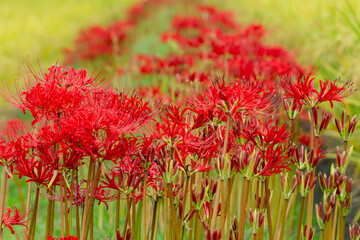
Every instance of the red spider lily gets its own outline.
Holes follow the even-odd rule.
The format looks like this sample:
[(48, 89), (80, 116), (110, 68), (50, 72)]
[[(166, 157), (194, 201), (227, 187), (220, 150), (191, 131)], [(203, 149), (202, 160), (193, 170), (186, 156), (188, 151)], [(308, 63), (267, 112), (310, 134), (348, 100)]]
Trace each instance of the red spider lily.
[(285, 143), (289, 140), (292, 135), (289, 133), (284, 125), (279, 126), (275, 126), (276, 122), (275, 124), (271, 119), (265, 123), (257, 122), (253, 122), (252, 125), (243, 131), (242, 137), (251, 142), (262, 151), (266, 150), (267, 147), (273, 145)]
[[(71, 204), (75, 206), (83, 206), (85, 202), (86, 192), (86, 187), (82, 187), (80, 186), (87, 185), (87, 181), (86, 180), (82, 180), (81, 182), (74, 181), (73, 192), (73, 201)], [(99, 204), (104, 203), (108, 209), (108, 205), (107, 202), (116, 199), (117, 195), (112, 191), (108, 189), (106, 189), (101, 183), (99, 186), (95, 188), (94, 193), (94, 199), (98, 200)], [(51, 196), (45, 196), (49, 199), (57, 201), (64, 201), (64, 199), (62, 200), (59, 195), (55, 195)], [(71, 195), (70, 189), (68, 187), (67, 189), (67, 199), (70, 199)], [(88, 187), (90, 190), (92, 187), (93, 181), (91, 181)]]
[[(137, 201), (141, 199), (143, 195), (136, 195), (135, 190), (139, 188), (144, 176), (144, 170), (140, 156), (133, 159), (128, 155), (123, 159), (118, 161), (118, 166), (113, 167), (110, 173), (104, 175), (105, 179), (101, 182), (105, 187), (110, 188), (116, 190), (125, 195), (136, 198)], [(150, 186), (157, 191), (157, 185), (156, 180), (160, 180), (158, 176), (160, 175), (157, 170), (157, 165), (153, 162), (148, 166), (147, 173), (147, 186)]]
[(266, 151), (261, 153), (262, 159), (263, 160), (255, 161), (253, 169), (254, 174), (260, 176), (271, 176), (271, 175), (280, 173), (283, 169), (289, 169), (289, 164), (287, 160), (287, 156), (284, 155), (286, 152), (285, 148), (281, 146), (271, 146), (266, 149)]
[(85, 70), (78, 70), (69, 67), (53, 66), (49, 69), (49, 73), (41, 73), (41, 75), (35, 73), (31, 66), (29, 64), (22, 77), (22, 80), (25, 81), (25, 89), (18, 89), (18, 99), (7, 95), (8, 93), (3, 92), (3, 95), (10, 103), (24, 111), (29, 110), (34, 118), (33, 125), (37, 122), (44, 118), (49, 120), (58, 119), (63, 116), (68, 116), (74, 114), (81, 109), (85, 100), (86, 93), (90, 91), (103, 89), (107, 83), (106, 81), (104, 85), (95, 84), (96, 77), (93, 75), (88, 77)]
[(93, 60), (97, 57), (102, 56), (117, 54), (119, 54), (118, 50), (121, 45), (127, 37), (134, 24), (133, 22), (129, 21), (114, 21), (111, 25), (107, 27), (97, 26), (93, 26), (87, 29), (80, 31), (78, 38), (74, 41), (75, 49), (66, 49), (64, 50), (67, 55), (66, 63), (70, 64), (80, 60)]
[(213, 167), (208, 164), (211, 157), (214, 157), (217, 151), (218, 145), (215, 140), (214, 135), (208, 137), (200, 132), (200, 136), (195, 135), (205, 123), (205, 119), (200, 115), (196, 116), (192, 116), (192, 112), (187, 109), (182, 110), (180, 113), (180, 107), (170, 106), (164, 111), (165, 117), (162, 117), (162, 123), (157, 123), (157, 132), (153, 135), (159, 139), (162, 144), (160, 147), (165, 147), (169, 148), (170, 154), (174, 158), (171, 160), (176, 160), (180, 170), (185, 171), (188, 176), (196, 172), (202, 172), (211, 170)]
[[(162, 35), (162, 40), (167, 41), (171, 40), (177, 42), (182, 51), (182, 55), (176, 55), (177, 58), (190, 56), (192, 62), (179, 71), (170, 69), (168, 73), (180, 73), (183, 77), (179, 79), (191, 79), (193, 70), (191, 67), (202, 64), (200, 66), (202, 74), (208, 74), (210, 69), (225, 72), (231, 77), (244, 78), (250, 81), (258, 82), (258, 79), (264, 80), (268, 86), (274, 87), (273, 79), (281, 75), (288, 75), (292, 76), (301, 74), (305, 71), (294, 61), (294, 57), (282, 48), (278, 47), (269, 47), (262, 44), (261, 39), (264, 34), (264, 29), (258, 25), (251, 25), (246, 28), (241, 27), (233, 21), (232, 15), (226, 12), (221, 12), (212, 7), (206, 6), (198, 10), (202, 17), (180, 16), (176, 16), (173, 20), (172, 31), (166, 32)], [(161, 62), (170, 62), (175, 55), (172, 53), (161, 60), (157, 57), (145, 56), (140, 56), (144, 62), (140, 70), (143, 73), (166, 72), (161, 70)], [(165, 70), (170, 68), (163, 64)]]
[(54, 175), (54, 169), (48, 165), (44, 164), (44, 161), (43, 161), (33, 157), (25, 159), (25, 158), (18, 159), (17, 166), (16, 164), (15, 170), (18, 171), (14, 173), (19, 176), (20, 179), (22, 176), (26, 176), (28, 178), (27, 182), (35, 182), (42, 185), (47, 186), (50, 182), (52, 178)]
[(25, 135), (29, 130), (29, 126), (20, 119), (11, 119), (13, 120), (8, 120), (1, 130), (0, 135), (0, 139), (2, 139), (6, 141), (10, 141), (14, 140), (18, 137)]
[(320, 90), (316, 90), (314, 82), (315, 78), (310, 78), (310, 75), (305, 77), (298, 77), (296, 82), (291, 81), (286, 79), (282, 82), (282, 86), (285, 91), (285, 99), (290, 98), (294, 99), (300, 104), (306, 104), (313, 108), (322, 102), (330, 102), (331, 107), (333, 107), (333, 103), (334, 101), (343, 103), (344, 98), (352, 94), (357, 90), (353, 88), (352, 82), (347, 82), (339, 86), (338, 84), (338, 80), (319, 80)]
[(193, 111), (200, 113), (206, 113), (207, 116), (218, 116), (219, 119), (226, 121), (227, 114), (236, 119), (243, 119), (244, 116), (249, 115), (261, 115), (266, 113), (270, 113), (277, 104), (277, 98), (275, 92), (269, 91), (260, 85), (256, 85), (252, 83), (246, 83), (240, 80), (234, 81), (231, 84), (227, 85), (223, 78), (214, 80), (214, 84), (204, 91), (201, 95), (196, 98), (190, 98), (188, 101), (191, 106)]
[(103, 129), (113, 131), (118, 134), (127, 134), (138, 130), (146, 124), (150, 122), (157, 113), (158, 105), (150, 106), (149, 103), (144, 101), (136, 96), (129, 96), (121, 93), (119, 94), (111, 90), (107, 91), (97, 92), (93, 94), (88, 107), (93, 106), (85, 114), (86, 120), (91, 122), (94, 130), (98, 131)]
[[(11, 226), (17, 225), (21, 225), (27, 228), (27, 227), (26, 215), (21, 216), (17, 208), (15, 206), (13, 211), (9, 208), (5, 209), (6, 213), (3, 217), (2, 222), (6, 227), (8, 227), (12, 234), (15, 234), (15, 231), (13, 227)], [(11, 213), (13, 212), (13, 214), (11, 217)], [(1, 223), (0, 226), (1, 228)]]
[(11, 142), (0, 141), (0, 166), (7, 166), (11, 168), (9, 169), (13, 169), (13, 164), (15, 160), (14, 155), (15, 150), (16, 146), (16, 142), (10, 141)]

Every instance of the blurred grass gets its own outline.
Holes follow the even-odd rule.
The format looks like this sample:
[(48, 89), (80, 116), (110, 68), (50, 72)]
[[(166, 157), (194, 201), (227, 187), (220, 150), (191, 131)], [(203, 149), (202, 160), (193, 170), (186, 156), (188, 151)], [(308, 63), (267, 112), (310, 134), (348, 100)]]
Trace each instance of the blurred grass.
[[(35, 66), (38, 58), (44, 69), (62, 60), (63, 56), (62, 49), (70, 46), (77, 34), (78, 30), (87, 27), (91, 24), (104, 24), (123, 17), (126, 10), (133, 0), (124, 0), (120, 1), (112, 0), (81, 0), (73, 1), (69, 0), (57, 1), (37, 0), (36, 2), (29, 0), (15, 0), (11, 1), (0, 1), (0, 8), (0, 81), (13, 82), (18, 76), (19, 67), (27, 56)], [(1, 106), (3, 109), (9, 107), (1, 100)]]
[[(262, 23), (268, 30), (267, 41), (277, 45), (282, 45), (291, 51), (296, 53), (298, 60), (303, 64), (310, 66), (314, 66), (316, 75), (323, 78), (333, 78), (342, 77), (346, 79), (354, 79), (359, 86), (360, 80), (360, 60), (359, 56), (360, 48), (360, 1), (354, 0), (341, 0), (337, 1), (315, 0), (305, 0), (301, 1), (293, 0), (278, 0), (280, 1), (268, 0), (248, 1), (242, 0), (225, 1), (225, 8), (235, 10), (236, 18), (243, 23)], [(212, 2), (218, 2), (218, 0), (212, 0)]]

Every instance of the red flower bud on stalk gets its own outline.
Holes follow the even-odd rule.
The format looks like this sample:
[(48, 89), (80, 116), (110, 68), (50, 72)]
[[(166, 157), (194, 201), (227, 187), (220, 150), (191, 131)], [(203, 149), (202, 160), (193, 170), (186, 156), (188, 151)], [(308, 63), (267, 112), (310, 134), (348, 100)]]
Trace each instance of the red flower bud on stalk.
[(299, 192), (302, 197), (306, 197), (314, 187), (316, 183), (316, 177), (314, 177), (313, 170), (310, 172), (303, 172), (297, 169), (296, 172), (297, 184), (299, 188)]
[(347, 155), (345, 151), (343, 151), (340, 156), (340, 152), (338, 147), (337, 146), (336, 155), (336, 159), (337, 167), (340, 172), (340, 173), (345, 174), (347, 168), (350, 161), (350, 157), (352, 153), (353, 149), (353, 146), (351, 146)]
[(288, 116), (290, 120), (294, 120), (299, 114), (302, 108), (302, 104), (300, 104), (294, 99), (283, 99), (283, 102), (285, 110), (286, 111)]
[(303, 231), (303, 239), (306, 240), (311, 240), (315, 237), (314, 236), (315, 231), (314, 231), (312, 226), (305, 225)]
[(261, 227), (264, 221), (265, 217), (265, 209), (256, 209), (252, 210), (252, 208), (249, 208), (249, 222), (252, 229), (252, 233), (256, 234), (257, 232)]
[(340, 214), (342, 214), (342, 216), (347, 216), (349, 214), (352, 204), (352, 194), (349, 194), (343, 202), (342, 211)]
[(322, 176), (320, 172), (318, 175), (319, 183), (321, 189), (324, 193), (324, 194), (328, 195), (334, 192), (335, 187), (334, 176), (333, 174), (330, 174), (328, 178), (325, 172)]
[(284, 199), (289, 200), (292, 195), (294, 192), (295, 191), (297, 182), (295, 174), (293, 177), (291, 182), (290, 184), (289, 175), (287, 171), (285, 174), (282, 171), (280, 174), (280, 179), (281, 191), (284, 197)]
[[(199, 211), (201, 208), (205, 199), (205, 195), (208, 193), (210, 186), (205, 183), (203, 179), (202, 179), (200, 187), (200, 191), (198, 193), (196, 190), (196, 186), (194, 185), (191, 192), (191, 197), (193, 205), (195, 209), (195, 210)], [(215, 194), (214, 192), (213, 194)]]
[(343, 109), (341, 117), (341, 124), (339, 118), (335, 118), (335, 121), (337, 129), (343, 141), (348, 141), (351, 137), (354, 131), (357, 124), (357, 118), (356, 114), (351, 120), (350, 118), (350, 114), (347, 115), (346, 120), (346, 126), (345, 123), (345, 112)]
[(316, 151), (312, 149), (309, 154), (308, 152), (302, 145), (301, 148), (297, 147), (294, 148), (294, 155), (293, 162), (297, 168), (297, 169), (302, 170), (306, 169), (310, 171), (310, 170), (315, 169), (320, 159), (327, 157), (324, 155), (327, 151), (320, 148), (319, 147)]
[(235, 217), (231, 226), (229, 239), (231, 240), (235, 240), (238, 239), (238, 221), (236, 217)]
[(351, 195), (351, 191), (353, 184), (353, 182), (351, 178), (349, 180), (346, 175), (340, 174), (342, 175), (338, 178), (335, 178), (335, 186), (336, 194), (338, 198), (341, 202), (344, 202), (347, 197)]
[(327, 113), (325, 109), (322, 110), (322, 119), (319, 127), (318, 123), (317, 110), (315, 107), (313, 110), (314, 123), (315, 127), (315, 135), (316, 137), (320, 137), (323, 133), (327, 127), (332, 117), (332, 113), (328, 112)]
[(210, 201), (212, 201), (215, 195), (216, 194), (218, 181), (215, 181), (213, 177), (212, 177), (210, 181), (208, 177), (206, 177), (205, 182), (205, 187), (206, 185), (208, 189), (207, 194), (208, 197)]
[(331, 219), (333, 210), (335, 205), (335, 194), (330, 194), (332, 195), (324, 195), (326, 196), (324, 199), (324, 207), (322, 202), (320, 202), (319, 206), (317, 203), (315, 208), (316, 212), (317, 221), (320, 229), (324, 230), (326, 226)]
[(358, 223), (354, 224), (354, 225), (349, 227), (350, 239), (353, 240), (359, 240), (360, 238), (360, 225), (359, 227)]

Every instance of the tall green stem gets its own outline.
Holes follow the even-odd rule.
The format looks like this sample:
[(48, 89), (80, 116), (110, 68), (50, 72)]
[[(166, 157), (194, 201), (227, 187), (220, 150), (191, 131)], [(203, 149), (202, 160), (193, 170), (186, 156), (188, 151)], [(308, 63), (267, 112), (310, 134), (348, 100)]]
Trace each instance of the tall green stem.
[(159, 211), (158, 202), (160, 202), (156, 199), (154, 204), (152, 217), (151, 228), (149, 232), (151, 232), (151, 235), (150, 240), (155, 240), (156, 238), (157, 227), (158, 221)]
[(273, 231), (272, 222), (271, 207), (269, 199), (269, 185), (268, 187), (269, 178), (266, 178), (265, 181), (265, 195), (264, 195), (266, 203), (267, 209), (267, 216), (269, 232), (269, 240), (273, 240)]
[(71, 179), (70, 194), (69, 211), (69, 236), (71, 235), (72, 225), (72, 220), (73, 204), (74, 191), (74, 187), (75, 181), (74, 183), (75, 176), (75, 172), (74, 167), (71, 172)]
[(6, 169), (8, 167), (4, 166), (3, 165), (2, 180), (1, 192), (0, 199), (0, 239), (3, 239), (2, 221), (3, 217), (3, 213), (5, 205), (5, 197), (6, 193), (7, 181), (8, 175)]
[(146, 240), (147, 233), (147, 214), (146, 201), (147, 183), (147, 171), (144, 172), (143, 189), (143, 194), (142, 192), (143, 200), (143, 217), (142, 215), (143, 221), (143, 235), (142, 239), (145, 240)]
[[(315, 188), (311, 189), (307, 197), (307, 208), (306, 221), (306, 225), (309, 226), (307, 231), (306, 232), (306, 238), (308, 238), (310, 231), (310, 226), (312, 226), (313, 205), (314, 195), (314, 189)], [(313, 118), (315, 109), (313, 107), (312, 109), (312, 116), (310, 119), (310, 151), (314, 150), (316, 152), (317, 149), (316, 149), (314, 145), (315, 139), (315, 122)], [(312, 173), (313, 177), (312, 175), (313, 178), (315, 174), (315, 171), (313, 171)]]
[(91, 221), (93, 221), (94, 220), (90, 217), (89, 217), (91, 213), (91, 209), (93, 208), (94, 202), (94, 197), (95, 191), (98, 185), (99, 180), (101, 171), (101, 163), (99, 162), (97, 167), (95, 167), (96, 171), (95, 178), (91, 188), (91, 191), (90, 196), (88, 200), (88, 204), (86, 205), (85, 206), (82, 224), (81, 234), (80, 236), (80, 240), (84, 240), (87, 239), (87, 236)]
[[(32, 183), (30, 182), (29, 181), (28, 186), (27, 198), (26, 209), (26, 214), (25, 221), (28, 222), (28, 214), (30, 210), (30, 205), (31, 193)], [(28, 239), (28, 235), (29, 229), (28, 229), (24, 227), (23, 239), (26, 240)]]
[(29, 229), (28, 238), (30, 240), (34, 240), (35, 238), (35, 231), (37, 216), (38, 205), (39, 197), (39, 187), (37, 186), (35, 186), (35, 189), (34, 204), (32, 216)]
[(243, 240), (244, 238), (245, 229), (246, 211), (246, 207), (248, 198), (249, 186), (250, 185), (249, 182), (246, 177), (243, 177), (242, 192), (241, 196), (240, 209), (239, 225), (239, 229), (238, 240)]
[(187, 194), (189, 187), (189, 178), (191, 178), (186, 175), (188, 174), (185, 174), (185, 187), (183, 201), (183, 205), (181, 213), (179, 225), (180, 229), (179, 240), (183, 239), (183, 226), (184, 216), (187, 205)]
[(278, 239), (280, 240), (284, 239), (283, 238), (285, 226), (287, 215), (287, 211), (289, 200), (287, 199), (285, 199), (284, 210), (283, 208), (282, 216), (282, 220), (279, 237)]
[(306, 197), (301, 197), (301, 203), (300, 214), (298, 224), (297, 231), (296, 240), (299, 240), (301, 235), (301, 230), (302, 222), (304, 214), (305, 207)]

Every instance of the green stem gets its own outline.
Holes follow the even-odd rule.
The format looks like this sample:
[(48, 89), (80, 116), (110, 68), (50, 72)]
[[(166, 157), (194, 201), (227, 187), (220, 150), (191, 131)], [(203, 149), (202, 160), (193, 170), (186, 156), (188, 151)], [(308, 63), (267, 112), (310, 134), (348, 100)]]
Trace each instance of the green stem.
[(152, 219), (151, 228), (149, 232), (151, 232), (151, 238), (149, 239), (154, 240), (156, 239), (156, 235), (158, 219), (159, 212), (158, 208), (159, 210), (158, 204), (158, 200), (155, 200), (154, 206), (153, 209)]
[(226, 212), (228, 217), (226, 219), (226, 233), (228, 233), (228, 237), (230, 237), (230, 229), (231, 221), (230, 217), (231, 211), (231, 204), (232, 190), (234, 179), (234, 177), (232, 176), (229, 181), (229, 184), (227, 186), (227, 197), (226, 208)]
[(251, 240), (257, 240), (257, 234), (254, 232), (252, 232), (252, 235)]
[(28, 239), (30, 240), (34, 240), (35, 238), (35, 231), (37, 216), (38, 205), (39, 197), (39, 187), (37, 186), (35, 186), (35, 187), (34, 206), (31, 220), (29, 230)]
[(70, 236), (69, 222), (68, 207), (68, 203), (67, 190), (67, 186), (65, 176), (63, 178), (63, 187), (64, 199), (65, 221), (65, 232), (66, 236)]
[[(123, 239), (127, 238), (126, 237), (127, 226), (128, 224), (131, 225), (129, 224), (130, 220), (130, 216), (131, 204), (130, 200), (129, 195), (126, 195), (127, 209), (127, 213), (124, 225), (123, 232)], [(130, 226), (130, 230), (131, 232), (131, 228)]]
[(2, 224), (3, 214), (5, 206), (5, 200), (7, 184), (8, 174), (6, 170), (7, 167), (5, 166), (3, 166), (2, 179), (1, 193), (0, 198), (0, 239), (3, 239), (3, 233)]
[[(83, 223), (81, 231), (80, 240), (84, 240), (87, 239), (88, 229), (89, 231), (90, 224), (93, 220), (90, 215), (93, 208), (95, 197), (94, 199), (95, 190), (97, 187), (99, 182), (101, 170), (101, 162), (98, 162), (98, 166), (93, 168), (97, 169), (96, 170), (96, 173), (94, 181), (91, 188), (91, 193), (90, 197), (88, 201), (88, 205), (85, 206), (83, 221)], [(84, 229), (83, 227), (84, 225)]]
[(54, 186), (53, 184), (50, 188), (49, 198), (48, 200), (47, 213), (46, 228), (46, 232), (45, 237), (48, 237), (53, 235), (50, 231), (51, 226), (51, 222), (53, 209), (53, 204), (54, 200), (52, 200), (53, 196), (53, 186)]
[(143, 187), (143, 191), (142, 195), (143, 199), (143, 209), (142, 207), (143, 213), (143, 230), (142, 239), (145, 240), (146, 240), (147, 233), (147, 215), (146, 210), (147, 212), (146, 204), (146, 200), (147, 178), (147, 171), (145, 171), (144, 174)]
[[(345, 222), (345, 220), (343, 223), (344, 218), (342, 214), (343, 210), (343, 202), (340, 202), (339, 205), (340, 206), (339, 209), (339, 215), (337, 227), (337, 240), (344, 239)], [(333, 225), (333, 227), (334, 229), (336, 225)]]
[(187, 174), (186, 173), (185, 180), (185, 187), (183, 201), (183, 205), (180, 218), (180, 231), (179, 238), (180, 240), (183, 239), (183, 226), (184, 216), (186, 208), (187, 202), (187, 194), (189, 186), (189, 178), (191, 178), (187, 176)]
[(177, 221), (175, 209), (173, 195), (172, 188), (172, 184), (170, 183), (165, 184), (167, 185), (169, 196), (170, 203), (170, 207), (171, 221), (172, 222), (174, 226), (175, 234), (179, 233), (178, 228), (177, 230), (178, 223)]
[[(78, 205), (76, 205), (76, 235), (79, 240), (80, 237), (80, 206)], [(75, 177), (76, 186), (80, 185), (79, 184), (78, 179), (78, 170), (79, 172), (78, 168), (75, 173), (76, 176)]]
[(64, 200), (64, 195), (63, 190), (64, 192), (63, 184), (63, 180), (61, 175), (60, 178), (60, 198), (61, 214), (61, 237), (64, 238), (64, 228), (65, 230), (64, 225), (64, 205), (63, 198)]
[(222, 207), (221, 208), (220, 226), (221, 234), (221, 240), (224, 240), (225, 238), (225, 221), (226, 209), (227, 205), (226, 204), (226, 191), (225, 186), (226, 184), (224, 179), (221, 179), (221, 198), (221, 203)]
[(86, 240), (85, 232), (87, 216), (89, 211), (89, 205), (90, 193), (90, 189), (91, 185), (90, 185), (92, 177), (93, 168), (94, 164), (94, 159), (91, 158), (90, 161), (89, 165), (87, 181), (87, 185), (85, 193), (85, 197), (83, 214), (82, 219), (81, 227), (80, 240)]
[(296, 240), (299, 240), (301, 235), (301, 230), (302, 222), (304, 214), (305, 207), (306, 197), (301, 197), (301, 203), (300, 214), (298, 224), (297, 231)]
[(265, 181), (265, 198), (267, 209), (267, 216), (269, 232), (269, 240), (273, 240), (273, 230), (272, 225), (271, 210), (271, 206), (269, 200), (269, 196), (268, 192), (269, 188), (268, 184), (269, 178), (266, 178)]
[(135, 218), (136, 220), (136, 206), (135, 201), (132, 201), (131, 212), (131, 234), (135, 240), (137, 239), (138, 233), (136, 231)]
[[(279, 216), (283, 215), (282, 209), (283, 205), (284, 198), (281, 195), (280, 198), (280, 204), (278, 204), (277, 220), (276, 221), (275, 231), (279, 231), (275, 233), (276, 235), (276, 237), (274, 238), (278, 239), (278, 237), (280, 234), (280, 221), (281, 217)], [(274, 189), (276, 189), (275, 187)], [(276, 203), (278, 203), (277, 201)], [(286, 212), (286, 209), (285, 210)]]
[(320, 236), (319, 240), (323, 240), (323, 239), (324, 235), (323, 237), (324, 233), (324, 229), (320, 229)]
[[(310, 227), (312, 224), (313, 207), (314, 193), (314, 189), (315, 188), (311, 189), (309, 194), (307, 197), (307, 208), (306, 221), (306, 225), (309, 226), (307, 231), (306, 232), (306, 238), (308, 238), (310, 231)], [(315, 109), (313, 107), (312, 109), (312, 116), (310, 119), (310, 151), (314, 150), (316, 152), (317, 149), (316, 149), (314, 145), (315, 141), (315, 123), (313, 118)], [(313, 178), (315, 174), (315, 171), (312, 172)]]
[[(335, 240), (336, 233), (335, 235), (336, 227), (334, 226), (337, 226), (338, 216), (337, 218), (339, 207), (339, 200), (337, 199), (335, 199), (336, 203), (334, 213), (333, 213), (334, 215), (332, 223), (332, 240)], [(339, 231), (337, 234), (337, 239), (339, 239)], [(329, 224), (331, 224), (331, 218), (328, 223)], [(340, 219), (339, 220), (340, 222)]]
[(287, 215), (287, 211), (289, 200), (287, 199), (285, 199), (284, 210), (283, 208), (282, 217), (282, 221), (280, 231), (279, 238), (277, 239), (282, 240), (283, 238), (285, 226)]
[(73, 167), (71, 175), (71, 180), (70, 195), (69, 212), (69, 236), (71, 235), (72, 225), (72, 220), (73, 204), (74, 191), (74, 187), (75, 171)]
[[(120, 192), (119, 190), (119, 195), (117, 199), (116, 200), (116, 211), (115, 226), (115, 233), (120, 226)], [(119, 176), (119, 180), (120, 182), (120, 178)]]
[[(30, 182), (29, 181), (28, 186), (27, 200), (26, 207), (26, 213), (25, 222), (28, 222), (28, 218), (29, 220), (28, 214), (30, 210), (30, 205), (31, 193), (32, 183)], [(25, 227), (24, 228), (23, 239), (26, 240), (28, 239), (28, 235), (29, 229)]]
[(210, 231), (213, 232), (215, 229), (217, 216), (218, 212), (218, 208), (220, 200), (221, 192), (222, 194), (222, 190), (223, 180), (222, 182), (218, 176), (217, 181), (219, 188), (216, 192), (215, 200), (214, 201), (213, 206), (213, 210), (212, 214), (211, 219)]
[(243, 177), (242, 192), (241, 196), (240, 209), (239, 225), (239, 229), (238, 240), (243, 240), (244, 238), (245, 229), (246, 213), (246, 207), (248, 198), (249, 186), (249, 179), (248, 181), (246, 177)]
[(167, 189), (165, 183), (164, 186), (165, 190), (163, 202), (164, 210), (164, 216), (163, 214), (164, 220), (163, 224), (164, 234), (164, 240), (167, 240), (167, 229), (168, 225), (170, 227), (171, 224), (167, 224), (168, 222), (168, 214), (167, 210), (168, 212), (167, 201)]

